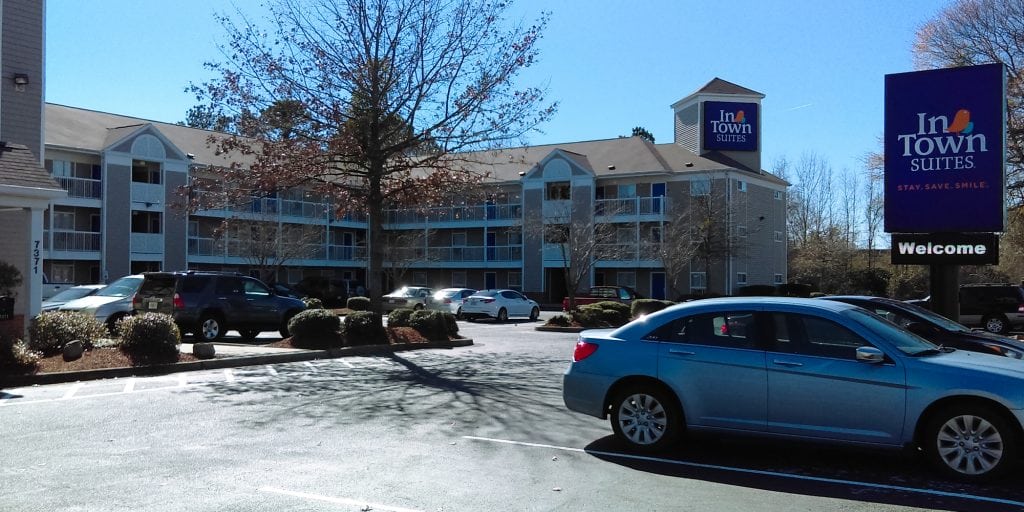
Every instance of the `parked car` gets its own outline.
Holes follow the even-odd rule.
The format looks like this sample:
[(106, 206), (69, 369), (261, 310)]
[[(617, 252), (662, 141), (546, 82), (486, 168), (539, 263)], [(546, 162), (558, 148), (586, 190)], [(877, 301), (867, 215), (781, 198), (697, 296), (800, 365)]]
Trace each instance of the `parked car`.
[(960, 322), (969, 326), (980, 326), (987, 331), (1002, 334), (1008, 332), (1013, 328), (1019, 329), (1024, 328), (1024, 290), (1021, 286), (1014, 284), (969, 284), (960, 286), (959, 296)]
[(293, 287), (282, 283), (273, 283), (267, 285), (273, 289), (276, 294), (280, 296), (300, 299), (304, 296), (300, 292)]
[(364, 286), (356, 280), (318, 276), (311, 276), (302, 279), (292, 287), (298, 292), (300, 297), (307, 297), (320, 299), (325, 307), (334, 308), (346, 306), (348, 297), (363, 296), (368, 296), (368, 292)]
[(465, 288), (446, 288), (435, 292), (427, 301), (426, 305), (430, 309), (442, 311), (454, 314), (458, 318), (462, 318), (462, 306), (464, 299), (474, 294), (477, 290)]
[(171, 272), (150, 272), (144, 274), (144, 281), (134, 301), (134, 309), (138, 312), (157, 312), (172, 315), (182, 332), (190, 332), (204, 341), (218, 340), (229, 330), (237, 330), (244, 339), (253, 339), (262, 331), (277, 330), (283, 338), (290, 335), (287, 324), (291, 317), (304, 309), (306, 305), (299, 299), (281, 296), (257, 279), (232, 273), (188, 271)]
[(862, 307), (920, 336), (937, 345), (1005, 356), (1024, 360), (1024, 342), (1004, 336), (968, 328), (934, 312), (905, 302), (887, 298), (866, 296), (829, 296), (822, 299), (844, 302)]
[[(610, 417), (614, 435), (641, 452), (663, 450), (675, 443), (684, 431), (726, 434), (732, 432), (779, 439), (800, 439), (857, 446), (897, 449), (919, 445), (934, 466), (949, 475), (968, 480), (983, 480), (1004, 473), (1018, 461), (1024, 417), (1024, 364), (1011, 358), (939, 347), (859, 307), (837, 301), (776, 297), (708, 299), (675, 305), (617, 328), (581, 332), (570, 365), (563, 378), (563, 399), (568, 409), (601, 418)], [(723, 333), (721, 325), (747, 324), (741, 336), (732, 328)]]
[(143, 280), (143, 275), (130, 275), (118, 279), (97, 291), (94, 294), (67, 302), (57, 309), (61, 311), (78, 311), (93, 315), (97, 320), (106, 325), (112, 332), (117, 321), (126, 316), (132, 314), (132, 300)]
[(509, 317), (527, 317), (531, 320), (535, 320), (539, 317), (540, 311), (539, 304), (517, 291), (508, 289), (486, 290), (479, 291), (465, 299), (462, 307), (463, 315), (466, 319), (471, 320), (482, 318), (490, 318), (504, 323)]
[[(603, 301), (614, 301), (626, 304), (630, 304), (637, 299), (644, 298), (635, 290), (626, 286), (594, 286), (589, 289), (587, 293), (579, 294), (574, 297), (576, 307)], [(562, 303), (562, 307), (563, 311), (569, 311), (569, 297), (564, 297)]]
[(398, 289), (390, 293), (383, 296), (381, 300), (383, 311), (390, 311), (396, 309), (402, 308), (423, 309), (426, 305), (427, 301), (433, 294), (433, 290), (426, 287), (407, 286)]
[(89, 284), (87, 285), (77, 285), (59, 292), (48, 299), (43, 301), (41, 305), (41, 311), (55, 311), (61, 306), (70, 301), (95, 294), (99, 290), (107, 286), (103, 284)]

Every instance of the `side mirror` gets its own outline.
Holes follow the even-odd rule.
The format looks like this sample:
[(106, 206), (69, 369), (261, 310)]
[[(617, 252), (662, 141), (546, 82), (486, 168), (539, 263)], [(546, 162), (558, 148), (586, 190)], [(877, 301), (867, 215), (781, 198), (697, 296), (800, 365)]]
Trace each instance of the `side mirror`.
[(880, 350), (874, 347), (868, 346), (863, 346), (856, 349), (856, 357), (857, 361), (872, 364), (876, 364), (883, 363), (885, 359), (885, 354)]

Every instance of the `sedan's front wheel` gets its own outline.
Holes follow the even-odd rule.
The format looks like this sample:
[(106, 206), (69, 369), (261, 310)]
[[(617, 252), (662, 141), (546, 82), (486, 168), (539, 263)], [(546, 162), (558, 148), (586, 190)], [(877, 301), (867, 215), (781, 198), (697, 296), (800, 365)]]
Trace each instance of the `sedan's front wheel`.
[(684, 424), (681, 410), (673, 396), (661, 389), (651, 386), (631, 386), (617, 393), (612, 403), (611, 421), (614, 433), (622, 440), (639, 450), (652, 452), (661, 450), (675, 443), (679, 436)]
[(1018, 446), (1017, 434), (1003, 414), (994, 408), (983, 404), (961, 404), (947, 407), (932, 416), (928, 422), (924, 442), (924, 449), (933, 465), (948, 475), (962, 480), (983, 481), (996, 477), (1007, 470), (1017, 460)]

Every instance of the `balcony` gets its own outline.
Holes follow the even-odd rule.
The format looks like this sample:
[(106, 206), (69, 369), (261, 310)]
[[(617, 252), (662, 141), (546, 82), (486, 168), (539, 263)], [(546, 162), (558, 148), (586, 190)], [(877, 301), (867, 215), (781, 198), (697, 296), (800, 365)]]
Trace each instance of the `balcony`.
[(470, 206), (457, 206), (429, 208), (424, 210), (409, 209), (397, 210), (386, 210), (385, 215), (385, 224), (430, 224), (476, 222), (481, 223), (491, 221), (517, 221), (521, 219), (522, 213), (522, 208), (520, 204), (489, 204)]
[(276, 248), (252, 243), (241, 240), (197, 237), (188, 237), (187, 242), (187, 256), (223, 258), (229, 257), (250, 260), (254, 258), (265, 258), (270, 259), (283, 258), (287, 261), (301, 261), (305, 260), (324, 261), (354, 261), (365, 262), (367, 258), (366, 248), (362, 246), (328, 245), (316, 244), (304, 244), (300, 247), (289, 247), (288, 253), (279, 255)]
[(49, 250), (53, 252), (97, 252), (101, 251), (102, 241), (101, 233), (97, 232), (63, 231), (59, 230), (51, 231), (44, 231), (44, 250)]
[(399, 263), (410, 266), (460, 264), (478, 264), (476, 266), (488, 263), (518, 263), (522, 261), (522, 245), (509, 245), (505, 246), (438, 247), (429, 247), (425, 248), (421, 246), (392, 248), (387, 251), (389, 263)]
[(102, 199), (102, 185), (101, 180), (81, 178), (54, 176), (55, 181), (64, 189), (68, 192), (68, 197), (75, 198), (98, 199)]
[(609, 199), (595, 200), (594, 216), (619, 220), (643, 217), (658, 219), (663, 219), (668, 206), (666, 197), (640, 197), (617, 199)]
[(160, 184), (151, 184), (145, 183), (131, 182), (131, 197), (133, 202), (142, 203), (149, 205), (162, 205), (165, 200), (165, 195), (164, 186)]
[(131, 233), (131, 252), (134, 254), (151, 254), (162, 255), (164, 251), (164, 235), (161, 233)]

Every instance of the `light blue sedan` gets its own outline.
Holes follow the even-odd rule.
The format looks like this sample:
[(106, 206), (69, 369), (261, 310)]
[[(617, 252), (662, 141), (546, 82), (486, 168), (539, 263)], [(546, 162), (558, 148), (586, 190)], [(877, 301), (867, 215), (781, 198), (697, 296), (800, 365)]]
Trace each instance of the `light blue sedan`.
[(643, 452), (665, 449), (678, 440), (685, 431), (730, 432), (888, 448), (920, 447), (935, 467), (949, 475), (968, 480), (983, 480), (1002, 474), (1018, 461), (1024, 421), (1024, 363), (1010, 358), (938, 347), (857, 306), (838, 302), (805, 299), (764, 297), (709, 299), (680, 304), (636, 320), (616, 330), (590, 330), (582, 332), (563, 382), (563, 400), (570, 410), (610, 420), (616, 436)]

